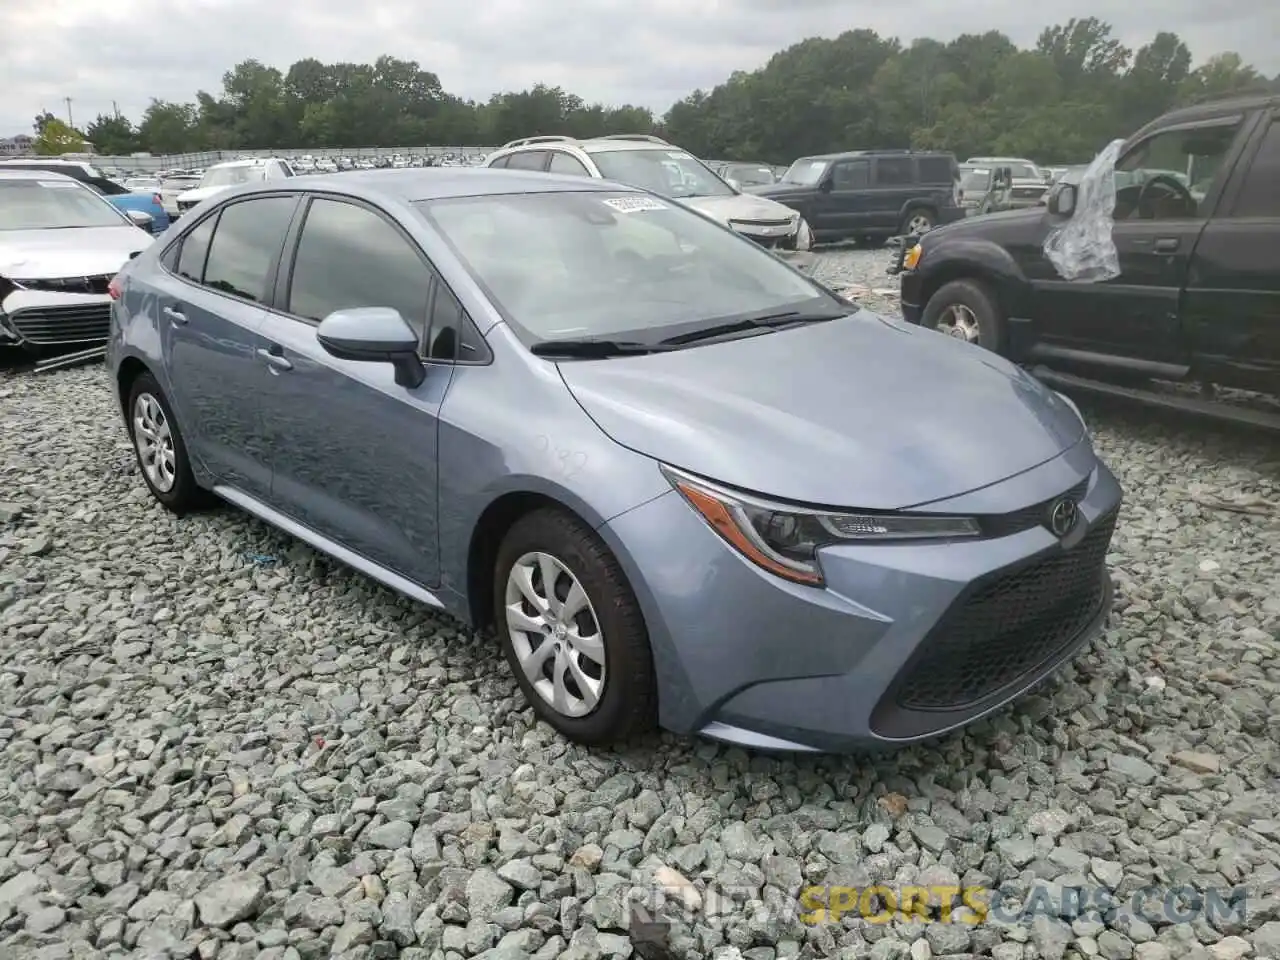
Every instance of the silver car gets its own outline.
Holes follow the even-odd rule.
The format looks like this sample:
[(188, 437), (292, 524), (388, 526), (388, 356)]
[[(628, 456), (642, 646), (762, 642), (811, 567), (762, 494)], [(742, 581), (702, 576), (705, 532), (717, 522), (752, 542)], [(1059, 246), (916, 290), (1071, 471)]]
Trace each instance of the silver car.
[(123, 265), (151, 244), (150, 217), (138, 211), (121, 212), (91, 189), (61, 173), (0, 168), (0, 345), (17, 346), (34, 352), (45, 348), (100, 343), (107, 338), (110, 304), (109, 283)]
[(122, 271), (106, 358), (143, 480), (159, 503), (180, 514), (215, 494), (411, 597), (456, 615), (501, 649), (535, 714), (568, 737), (591, 744), (619, 739), (654, 725), (754, 747), (825, 751), (919, 740), (983, 716), (1042, 679), (1095, 635), (1110, 609), (1111, 585), (1105, 561), (1121, 494), (1074, 407), (1009, 362), (964, 342), (860, 310), (750, 242), (671, 200), (603, 180), (445, 167), (305, 177), (224, 192), (190, 215)]
[(773, 200), (741, 192), (692, 155), (654, 136), (624, 134), (581, 140), (560, 136), (536, 136), (513, 141), (488, 156), (486, 167), (512, 169), (593, 177), (633, 185), (692, 207), (803, 269), (811, 269), (815, 261), (811, 251), (813, 239), (810, 227), (797, 212)]

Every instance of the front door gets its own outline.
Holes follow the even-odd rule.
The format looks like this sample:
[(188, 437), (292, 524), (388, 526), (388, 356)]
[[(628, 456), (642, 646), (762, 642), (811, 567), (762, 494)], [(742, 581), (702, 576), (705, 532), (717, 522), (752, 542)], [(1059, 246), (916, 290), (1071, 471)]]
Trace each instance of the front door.
[(259, 331), (266, 314), (263, 303), (274, 281), (274, 267), (298, 201), (293, 196), (275, 196), (240, 201), (205, 219), (186, 234), (155, 288), (160, 310), (160, 335), (170, 388), (170, 398), (192, 455), (219, 481), (261, 498), (270, 491), (270, 457), (257, 398), (266, 378), (256, 353), (265, 346)]
[(1158, 131), (1129, 149), (1117, 164), (1113, 235), (1120, 275), (1101, 283), (1063, 281), (1043, 257), (1039, 264), (1034, 301), (1035, 319), (1040, 337), (1045, 343), (1175, 365), (1186, 364), (1189, 355), (1180, 320), (1181, 298), (1197, 243), (1221, 192), (1242, 126), (1242, 118), (1236, 117)]
[(434, 363), (427, 349), (428, 377), (417, 389), (396, 385), (391, 364), (337, 359), (325, 351), (316, 338), (317, 323), (335, 310), (374, 306), (395, 308), (429, 342), (434, 296), (443, 305), (448, 293), (414, 243), (383, 213), (365, 205), (332, 198), (310, 199), (289, 276), (281, 281), (282, 300), (262, 325), (270, 355), (262, 360), (269, 381), (262, 397), (273, 446), (272, 506), (330, 540), (427, 588), (439, 582), (437, 475), (438, 414), (453, 372), (452, 355)]
[(811, 228), (826, 238), (854, 236), (871, 225), (873, 209), (869, 199), (870, 163), (864, 159), (836, 160), (826, 176), (831, 188), (819, 192), (815, 201), (815, 223), (810, 224)]

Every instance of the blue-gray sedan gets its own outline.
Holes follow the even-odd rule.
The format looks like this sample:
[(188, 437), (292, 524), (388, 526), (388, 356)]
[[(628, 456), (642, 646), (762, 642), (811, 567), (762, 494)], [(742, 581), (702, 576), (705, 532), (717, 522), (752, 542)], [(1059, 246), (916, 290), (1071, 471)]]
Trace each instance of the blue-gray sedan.
[(145, 483), (163, 506), (183, 514), (215, 494), (417, 600), (493, 632), (534, 711), (566, 736), (588, 744), (617, 740), (655, 725), (749, 746), (828, 751), (931, 737), (994, 710), (1043, 678), (1098, 632), (1112, 600), (1105, 560), (1122, 495), (1073, 405), (991, 352), (858, 309), (745, 239), (675, 202), (605, 181), (510, 171), (443, 169), (356, 172), (238, 189), (203, 203), (113, 280), (109, 366)]

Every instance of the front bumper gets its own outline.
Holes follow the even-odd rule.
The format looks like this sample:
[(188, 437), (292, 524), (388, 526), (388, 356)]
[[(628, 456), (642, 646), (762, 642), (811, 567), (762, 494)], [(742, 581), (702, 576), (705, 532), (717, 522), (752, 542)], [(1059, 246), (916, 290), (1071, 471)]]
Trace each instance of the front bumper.
[(669, 729), (762, 749), (837, 752), (913, 742), (947, 732), (994, 711), (1041, 681), (1097, 634), (1109, 610), (1112, 592), (1104, 561), (1121, 498), (1119, 484), (1085, 442), (1045, 465), (931, 509), (973, 513), (1032, 514), (1071, 489), (1078, 491), (1080, 523), (1063, 541), (1041, 526), (967, 543), (841, 545), (822, 551), (826, 588), (803, 587), (771, 576), (729, 549), (674, 491), (615, 519), (602, 530), (622, 558), (645, 613), (657, 669), (661, 721)]
[(18, 290), (10, 293), (0, 303), (0, 342), (30, 350), (53, 347), (60, 348), (78, 345), (87, 347), (104, 342), (109, 333), (111, 299), (103, 294), (84, 294)]

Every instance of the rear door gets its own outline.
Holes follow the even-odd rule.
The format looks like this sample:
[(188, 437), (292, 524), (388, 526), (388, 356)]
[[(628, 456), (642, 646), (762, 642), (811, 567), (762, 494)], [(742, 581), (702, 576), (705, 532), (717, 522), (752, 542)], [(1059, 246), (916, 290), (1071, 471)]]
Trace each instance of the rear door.
[(1117, 164), (1117, 196), (1112, 233), (1121, 272), (1118, 277), (1101, 283), (1072, 283), (1059, 277), (1047, 260), (1037, 259), (1034, 278), (1036, 323), (1042, 340), (1074, 348), (1171, 365), (1171, 375), (1188, 362), (1189, 352), (1180, 321), (1180, 302), (1198, 240), (1216, 206), (1247, 137), (1244, 116), (1234, 115), (1158, 130), (1129, 148)]
[(879, 156), (873, 159), (874, 225), (881, 232), (887, 231), (896, 232), (901, 224), (903, 212), (908, 203), (919, 195), (920, 190), (916, 182), (915, 159), (908, 155), (896, 156)]
[[(438, 413), (452, 375), (458, 335), (432, 331), (432, 318), (447, 319), (451, 296), (416, 245), (391, 217), (374, 207), (344, 198), (316, 196), (309, 201), (289, 265), (280, 279), (276, 304), (263, 325), (270, 355), (262, 366), (267, 380), (260, 396), (271, 437), (273, 475), (272, 506), (336, 543), (419, 584), (432, 587), (438, 582), (437, 487)], [(341, 360), (324, 351), (316, 337), (318, 322), (335, 310), (371, 306), (395, 308), (420, 334), (428, 375), (417, 389), (396, 385), (391, 364)]]
[(166, 270), (157, 282), (157, 317), (171, 399), (192, 452), (220, 481), (263, 499), (269, 494), (271, 465), (258, 401), (267, 377), (257, 353), (267, 345), (258, 332), (265, 316), (264, 304), (274, 284), (278, 258), (297, 205), (296, 194), (250, 198), (226, 205), (194, 226), (160, 261)]
[(1215, 381), (1250, 389), (1275, 391), (1280, 383), (1280, 110), (1265, 116), (1224, 195), (1220, 208), (1204, 228), (1192, 260), (1182, 308), (1182, 327), (1194, 367)]

